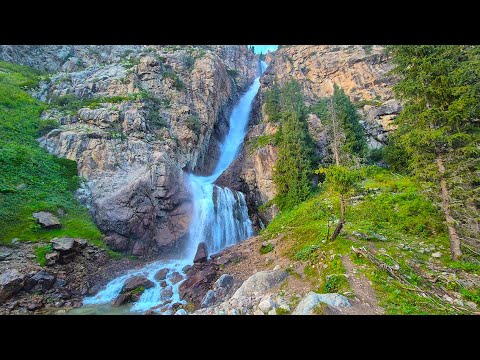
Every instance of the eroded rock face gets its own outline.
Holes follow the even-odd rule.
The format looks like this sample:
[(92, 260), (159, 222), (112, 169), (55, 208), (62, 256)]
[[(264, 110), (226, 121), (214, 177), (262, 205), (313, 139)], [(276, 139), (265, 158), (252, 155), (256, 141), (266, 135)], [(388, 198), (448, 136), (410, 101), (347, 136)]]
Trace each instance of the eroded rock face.
[[(246, 145), (238, 157), (217, 181), (217, 184), (245, 193), (250, 212), (257, 227), (262, 225), (255, 216), (258, 212), (263, 223), (269, 222), (278, 211), (274, 206), (259, 213), (258, 208), (274, 198), (276, 191), (272, 179), (273, 167), (277, 158), (277, 148), (273, 145), (252, 146), (260, 136), (271, 136), (277, 131), (277, 125), (268, 121), (263, 106), (264, 93), (275, 83), (282, 84), (291, 79), (296, 79), (302, 87), (307, 105), (314, 105), (320, 98), (332, 95), (334, 83), (343, 88), (353, 102), (364, 101), (365, 105), (358, 110), (364, 119), (363, 124), (370, 148), (378, 148), (386, 144), (388, 133), (395, 129), (391, 122), (401, 110), (401, 104), (394, 97), (392, 89), (395, 80), (388, 73), (393, 67), (382, 46), (341, 46), (325, 45), (319, 46), (303, 45), (283, 46), (273, 54), (268, 55), (268, 67), (260, 79), (261, 87), (254, 101), (250, 121), (250, 129), (246, 136)], [(326, 131), (319, 118), (313, 114), (308, 114), (307, 119), (309, 131), (316, 145), (316, 154), (321, 160), (327, 153), (326, 146), (328, 142)]]
[(228, 130), (228, 118), (232, 107), (239, 95), (255, 78), (259, 58), (249, 51), (246, 46), (166, 46), (162, 45), (108, 46), (0, 46), (0, 58), (30, 66), (56, 72), (34, 95), (47, 102), (66, 96), (84, 99), (101, 98), (109, 100), (93, 106), (85, 106), (73, 112), (51, 109), (43, 114), (44, 118), (58, 119), (62, 126), (39, 139), (40, 145), (55, 155), (77, 161), (79, 173), (86, 181), (78, 192), (79, 199), (89, 207), (99, 228), (107, 235), (106, 242), (115, 250), (139, 256), (149, 256), (181, 247), (189, 227), (191, 208), (190, 197), (183, 181), (184, 171), (206, 174), (212, 170), (219, 155), (219, 145)]

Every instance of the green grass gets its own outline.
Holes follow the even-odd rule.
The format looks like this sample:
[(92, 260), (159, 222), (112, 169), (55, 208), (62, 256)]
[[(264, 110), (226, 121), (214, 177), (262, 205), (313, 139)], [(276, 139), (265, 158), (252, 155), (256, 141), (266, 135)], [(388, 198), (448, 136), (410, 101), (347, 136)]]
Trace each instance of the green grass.
[(53, 249), (51, 244), (47, 244), (47, 245), (37, 247), (34, 251), (36, 256), (36, 260), (41, 266), (45, 266), (46, 264), (46, 254), (53, 252)]
[[(349, 285), (344, 275), (346, 271), (340, 257), (348, 254), (361, 273), (371, 280), (380, 304), (388, 314), (446, 314), (454, 312), (448, 306), (442, 307), (413, 291), (408, 290), (386, 272), (376, 267), (364, 258), (358, 257), (351, 251), (351, 246), (358, 246), (375, 244), (378, 250), (382, 249), (396, 260), (400, 266), (400, 272), (408, 278), (412, 286), (426, 287), (430, 286), (412, 270), (409, 261), (414, 260), (421, 264), (432, 260), (429, 253), (419, 253), (420, 248), (435, 246), (435, 251), (441, 251), (442, 257), (438, 260), (442, 266), (479, 273), (479, 266), (471, 263), (450, 261), (448, 256), (449, 242), (441, 213), (421, 192), (418, 184), (410, 177), (402, 176), (380, 168), (372, 166), (367, 169), (367, 178), (362, 184), (358, 195), (364, 196), (355, 203), (349, 202), (346, 213), (346, 224), (340, 236), (333, 242), (327, 240), (327, 232), (332, 233), (339, 214), (338, 198), (322, 189), (304, 202), (289, 211), (278, 214), (261, 234), (264, 240), (273, 239), (284, 233), (283, 241), (277, 245), (281, 252), (293, 261), (301, 261), (305, 263), (304, 274), (311, 283), (311, 290), (321, 293), (349, 291)], [(384, 235), (388, 240), (375, 242), (359, 239), (355, 243), (346, 237), (354, 231), (369, 234), (373, 232)], [(377, 251), (377, 256), (387, 263), (392, 260)], [(400, 243), (410, 246), (412, 250), (404, 250), (399, 247)], [(429, 270), (422, 265), (423, 272)], [(464, 291), (464, 297), (469, 295)]]
[(269, 243), (270, 244), (266, 244), (268, 245), (264, 247), (262, 245), (259, 250), (259, 251), (262, 255), (265, 254), (269, 253), (269, 252), (273, 251), (274, 247), (273, 245)]
[[(70, 160), (58, 158), (49, 154), (38, 146), (36, 139), (39, 133), (57, 125), (50, 121), (46, 122), (40, 119), (41, 112), (47, 108), (47, 104), (40, 102), (29, 95), (26, 90), (36, 86), (44, 74), (29, 68), (0, 61), (0, 243), (8, 243), (13, 239), (37, 241), (48, 240), (57, 236), (81, 237), (101, 245), (101, 234), (93, 222), (88, 212), (74, 197), (72, 191), (78, 188), (80, 180), (77, 173), (76, 163)], [(60, 218), (62, 229), (48, 230), (41, 229), (32, 216), (32, 212), (49, 211), (56, 213), (60, 208), (67, 214)]]
[(274, 135), (262, 135), (248, 140), (246, 144), (246, 146), (250, 154), (251, 154), (258, 149), (259, 149), (273, 143), (274, 139)]

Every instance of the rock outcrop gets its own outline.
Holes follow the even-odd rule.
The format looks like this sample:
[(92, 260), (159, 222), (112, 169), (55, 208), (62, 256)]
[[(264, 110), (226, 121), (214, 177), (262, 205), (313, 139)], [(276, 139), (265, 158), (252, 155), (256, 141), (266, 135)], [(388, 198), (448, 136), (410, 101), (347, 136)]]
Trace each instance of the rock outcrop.
[(42, 82), (35, 96), (54, 105), (41, 116), (58, 120), (61, 126), (39, 139), (40, 145), (55, 155), (77, 161), (79, 174), (85, 181), (77, 192), (78, 196), (90, 209), (98, 226), (106, 236), (106, 242), (113, 249), (138, 256), (153, 256), (165, 251), (180, 249), (188, 231), (191, 210), (190, 195), (183, 181), (184, 171), (206, 174), (212, 170), (219, 155), (219, 144), (228, 130), (228, 117), (232, 107), (239, 95), (255, 77), (259, 58), (244, 46), (142, 46), (97, 46), (76, 45), (72, 46), (0, 46), (0, 58), (53, 72), (48, 81)]
[[(342, 46), (324, 45), (320, 46), (302, 45), (282, 47), (273, 53), (268, 55), (269, 65), (260, 80), (261, 87), (254, 102), (250, 122), (250, 127), (244, 147), (239, 156), (217, 181), (219, 185), (228, 187), (245, 193), (250, 212), (258, 228), (262, 224), (255, 217), (258, 208), (273, 199), (276, 193), (272, 178), (272, 170), (277, 158), (277, 152), (275, 146), (268, 142), (259, 143), (258, 139), (265, 139), (276, 133), (277, 125), (268, 121), (263, 108), (263, 99), (265, 92), (275, 83), (282, 84), (293, 78), (301, 84), (307, 105), (315, 104), (320, 98), (332, 95), (334, 83), (343, 88), (352, 101), (359, 105), (359, 111), (365, 120), (362, 124), (364, 126), (370, 148), (377, 148), (386, 144), (388, 132), (395, 130), (391, 120), (401, 111), (401, 104), (394, 98), (392, 88), (395, 80), (388, 73), (393, 67), (382, 46), (358, 46), (348, 45)], [(316, 153), (321, 158), (325, 155), (327, 138), (320, 120), (314, 113), (307, 116), (309, 131), (316, 144)], [(265, 223), (270, 221), (277, 212), (275, 207), (270, 206), (260, 212), (260, 220)]]

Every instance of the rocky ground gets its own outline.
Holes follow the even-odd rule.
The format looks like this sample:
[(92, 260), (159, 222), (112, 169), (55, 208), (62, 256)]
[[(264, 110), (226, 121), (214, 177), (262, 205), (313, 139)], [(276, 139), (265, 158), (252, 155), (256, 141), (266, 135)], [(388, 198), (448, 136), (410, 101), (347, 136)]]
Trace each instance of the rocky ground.
[(35, 249), (39, 247), (39, 243), (29, 242), (16, 242), (10, 246), (0, 246), (0, 314), (25, 314), (64, 313), (70, 309), (81, 306), (84, 296), (96, 294), (107, 282), (120, 274), (127, 269), (142, 265), (141, 261), (128, 258), (117, 260), (112, 259), (105, 250), (89, 244), (84, 239), (62, 238), (55, 238), (50, 244), (52, 249), (45, 255), (47, 266), (40, 266), (36, 259)]

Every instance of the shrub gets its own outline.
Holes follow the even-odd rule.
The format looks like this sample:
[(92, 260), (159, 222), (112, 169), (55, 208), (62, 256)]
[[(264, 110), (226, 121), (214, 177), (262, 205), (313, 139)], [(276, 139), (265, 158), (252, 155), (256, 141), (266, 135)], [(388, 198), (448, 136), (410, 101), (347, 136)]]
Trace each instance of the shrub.
[(52, 130), (57, 129), (60, 125), (60, 123), (56, 120), (52, 119), (48, 119), (40, 122), (38, 130), (38, 135), (39, 137), (47, 134)]
[(271, 243), (268, 243), (267, 246), (261, 246), (259, 252), (260, 250), (261, 255), (266, 254), (270, 252), (273, 251), (274, 247)]
[(186, 126), (191, 130), (196, 133), (200, 132), (201, 128), (201, 124), (197, 117), (191, 116), (189, 116), (185, 121)]

